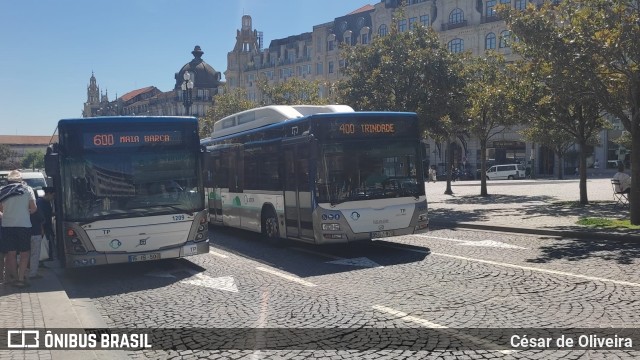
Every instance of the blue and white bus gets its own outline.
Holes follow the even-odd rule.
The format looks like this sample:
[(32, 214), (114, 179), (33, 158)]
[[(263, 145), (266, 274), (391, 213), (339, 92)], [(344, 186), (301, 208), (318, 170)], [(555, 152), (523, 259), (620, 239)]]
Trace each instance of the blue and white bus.
[(200, 141), (207, 150), (205, 156), (205, 190), (208, 195), (210, 224), (240, 228), (261, 233), (268, 238), (286, 238), (317, 244), (338, 243), (409, 234), (424, 230), (429, 226), (422, 165), (423, 152), (416, 113), (376, 112), (356, 112), (344, 105), (313, 106), (309, 105), (291, 106), (274, 105), (248, 110), (222, 119), (215, 124), (211, 137)]
[(202, 179), (202, 152), (199, 142), (197, 119), (189, 117), (135, 117), (105, 117), (59, 120), (57, 129), (59, 142), (50, 145), (45, 156), (46, 174), (52, 178), (56, 190), (55, 205), (55, 221), (58, 256), (65, 267), (76, 267), (175, 258), (205, 253), (209, 251), (207, 216)]

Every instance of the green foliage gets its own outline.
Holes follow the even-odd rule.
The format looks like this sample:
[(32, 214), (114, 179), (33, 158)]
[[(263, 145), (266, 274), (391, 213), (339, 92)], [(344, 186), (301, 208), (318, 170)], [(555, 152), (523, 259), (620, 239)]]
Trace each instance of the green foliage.
[(627, 131), (623, 131), (622, 135), (617, 139), (614, 142), (625, 147), (627, 149), (632, 150), (632, 143), (631, 134)]
[(44, 157), (45, 153), (42, 151), (31, 151), (26, 153), (21, 164), (22, 168), (29, 169), (39, 169), (44, 168)]
[(322, 83), (316, 80), (310, 81), (294, 77), (288, 79), (282, 82), (273, 84), (269, 84), (268, 80), (264, 76), (260, 76), (257, 82), (257, 86), (263, 97), (261, 105), (302, 105), (306, 104), (311, 105), (323, 105), (328, 104), (328, 99), (321, 96), (320, 90)]
[(529, 7), (523, 12), (501, 6), (499, 11), (505, 18), (512, 32), (520, 41), (514, 44), (514, 49), (529, 62), (519, 70), (520, 75), (533, 84), (539, 84), (538, 90), (541, 96), (534, 107), (524, 109), (531, 121), (531, 126), (538, 128), (533, 132), (568, 133), (581, 148), (580, 159), (580, 202), (584, 204), (588, 203), (586, 180), (586, 149), (608, 123), (602, 115), (603, 104), (601, 99), (593, 93), (594, 74), (575, 70), (597, 67), (597, 62), (590, 54), (590, 45), (585, 34), (577, 35), (572, 16), (579, 7), (564, 1), (563, 5), (555, 5), (546, 2), (541, 8)]
[[(640, 9), (637, 0), (584, 0), (579, 1), (563, 1), (554, 6), (547, 4), (538, 9), (530, 6), (524, 13), (504, 8), (499, 10), (516, 36), (523, 40), (517, 48), (526, 58), (546, 60), (535, 64), (545, 71), (548, 82), (565, 82), (565, 89), (556, 83), (556, 91), (549, 95), (553, 102), (561, 94), (566, 101), (572, 96), (583, 100), (572, 99), (574, 106), (566, 108), (565, 113), (577, 120), (580, 115), (593, 118), (593, 113), (599, 110), (593, 107), (596, 103), (609, 113), (619, 118), (626, 130), (630, 132), (632, 144), (636, 148), (640, 146), (640, 41)], [(640, 225), (640, 156), (632, 156), (631, 223)], [(584, 137), (589, 131), (580, 131)]]
[(17, 168), (16, 164), (12, 163), (11, 159), (16, 157), (17, 155), (16, 151), (11, 150), (10, 146), (6, 144), (0, 144), (0, 169), (4, 170), (7, 169), (12, 169)]
[(519, 103), (532, 98), (527, 92), (528, 87), (521, 86), (521, 82), (515, 77), (501, 54), (491, 51), (480, 57), (466, 57), (464, 64), (464, 71), (465, 79), (464, 92), (466, 103), (464, 114), (467, 121), (467, 131), (479, 139), (481, 147), (481, 172), (482, 176), (481, 187), (481, 195), (486, 196), (487, 192), (485, 175), (486, 167), (486, 150), (488, 140), (507, 129), (509, 126), (517, 124), (521, 120)]
[(625, 229), (640, 230), (640, 226), (631, 224), (629, 219), (619, 219), (597, 218), (582, 218), (576, 222), (579, 225), (583, 225), (596, 228), (621, 229)]
[(201, 138), (205, 138), (210, 136), (215, 122), (225, 117), (241, 111), (247, 110), (258, 106), (258, 104), (247, 99), (246, 90), (237, 88), (230, 91), (225, 87), (222, 92), (216, 95), (213, 100), (214, 104), (208, 111), (205, 117), (199, 119), (199, 130)]
[(347, 64), (344, 80), (338, 82), (338, 91), (343, 102), (358, 110), (401, 111), (412, 111), (418, 113), (422, 126), (433, 137), (446, 138), (457, 132), (462, 118), (463, 101), (462, 86), (463, 82), (461, 61), (459, 57), (451, 53), (441, 45), (437, 34), (430, 28), (418, 26), (411, 31), (400, 32), (392, 25), (390, 34), (382, 37), (375, 37), (369, 46), (342, 47), (343, 55)]

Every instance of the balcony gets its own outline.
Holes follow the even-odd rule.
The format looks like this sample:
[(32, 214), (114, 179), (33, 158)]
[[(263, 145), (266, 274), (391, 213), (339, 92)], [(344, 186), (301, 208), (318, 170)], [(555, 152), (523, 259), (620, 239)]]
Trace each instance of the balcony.
[(446, 23), (441, 25), (441, 31), (445, 31), (454, 29), (459, 28), (465, 27), (468, 25), (468, 21), (466, 20), (462, 20), (462, 21), (454, 23)]
[(496, 14), (494, 15), (486, 16), (482, 16), (481, 21), (482, 24), (487, 23), (499, 21), (501, 20), (499, 16)]

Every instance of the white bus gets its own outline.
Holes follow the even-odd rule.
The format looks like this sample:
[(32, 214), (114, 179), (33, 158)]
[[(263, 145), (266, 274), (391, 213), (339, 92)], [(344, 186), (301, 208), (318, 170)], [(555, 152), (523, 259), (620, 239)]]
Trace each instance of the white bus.
[(60, 120), (58, 124), (59, 143), (50, 145), (45, 156), (46, 174), (52, 177), (56, 193), (55, 201), (57, 252), (62, 264), (67, 267), (74, 267), (175, 258), (205, 253), (209, 251), (207, 218), (202, 180), (202, 153), (199, 142), (197, 119), (182, 117), (99, 117), (92, 118)]
[(342, 105), (316, 106), (281, 106), (277, 105), (248, 110), (222, 119), (215, 124), (211, 137), (200, 141), (207, 150), (205, 154), (205, 191), (208, 195), (209, 217), (211, 224), (240, 228), (261, 233), (267, 238), (288, 238), (316, 244), (338, 243), (416, 233), (429, 227), (422, 164), (422, 149), (416, 113), (376, 112), (354, 112), (350, 107)]

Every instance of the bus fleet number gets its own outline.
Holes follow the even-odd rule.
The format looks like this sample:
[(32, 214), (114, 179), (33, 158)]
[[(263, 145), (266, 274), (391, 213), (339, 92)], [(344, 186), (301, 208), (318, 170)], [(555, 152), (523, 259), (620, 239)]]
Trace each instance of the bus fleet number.
[(174, 221), (181, 221), (185, 219), (185, 216), (183, 215), (174, 215), (173, 218)]

